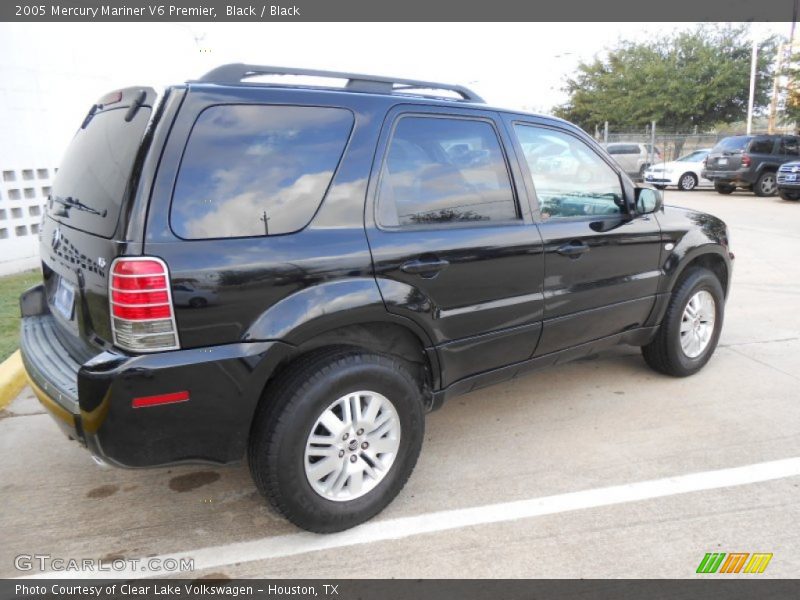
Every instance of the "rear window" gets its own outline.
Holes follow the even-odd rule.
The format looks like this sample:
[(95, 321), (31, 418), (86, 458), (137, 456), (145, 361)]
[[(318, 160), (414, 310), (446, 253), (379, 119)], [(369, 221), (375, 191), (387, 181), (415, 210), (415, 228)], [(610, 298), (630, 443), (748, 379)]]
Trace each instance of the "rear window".
[(140, 108), (130, 122), (125, 121), (127, 107), (99, 112), (92, 117), (84, 129), (79, 129), (69, 146), (59, 168), (50, 192), (49, 214), (55, 219), (72, 227), (107, 238), (111, 237), (115, 230), (136, 156), (150, 117), (151, 109), (145, 106)]
[(219, 105), (205, 109), (198, 118), (188, 141), (177, 178), (171, 209), (171, 226), (178, 236), (188, 239), (229, 238), (285, 234), (300, 230), (309, 223), (323, 199), (338, 165), (353, 125), (353, 114), (346, 109), (321, 107), (246, 105)]
[(612, 155), (629, 154), (639, 154), (640, 150), (639, 146), (635, 144), (621, 144), (617, 145), (609, 145), (607, 149), (608, 153)]
[(729, 137), (722, 140), (714, 147), (713, 151), (720, 151), (718, 152), (726, 151), (730, 152), (739, 151), (744, 151), (748, 143), (753, 138), (747, 137)]

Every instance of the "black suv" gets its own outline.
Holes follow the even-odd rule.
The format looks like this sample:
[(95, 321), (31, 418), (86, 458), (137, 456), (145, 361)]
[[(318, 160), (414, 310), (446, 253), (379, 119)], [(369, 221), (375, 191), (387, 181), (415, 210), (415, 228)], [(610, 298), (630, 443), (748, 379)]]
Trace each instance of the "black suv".
[(771, 196), (777, 193), (776, 174), (781, 164), (797, 159), (800, 155), (800, 137), (789, 135), (743, 135), (724, 138), (714, 147), (706, 159), (702, 176), (712, 181), (717, 192), (721, 194), (730, 194), (738, 187), (751, 190), (758, 196)]
[[(21, 350), (33, 389), (64, 430), (101, 460), (120, 466), (143, 467), (195, 461), (232, 464), (246, 456), (257, 487), (282, 514), (302, 528), (323, 532), (345, 529), (376, 515), (400, 491), (413, 469), (422, 444), (425, 414), (451, 397), (623, 343), (641, 346), (648, 365), (661, 372), (682, 377), (696, 372), (710, 359), (719, 337), (732, 266), (725, 223), (708, 214), (662, 206), (660, 192), (633, 184), (601, 147), (577, 127), (561, 120), (491, 108), (467, 88), (426, 82), (246, 65), (228, 65), (159, 94), (139, 86), (110, 93), (93, 105), (73, 139), (54, 182), (41, 234), (43, 283), (22, 294)], [(250, 76), (296, 74), (347, 80), (341, 88), (246, 82)]]

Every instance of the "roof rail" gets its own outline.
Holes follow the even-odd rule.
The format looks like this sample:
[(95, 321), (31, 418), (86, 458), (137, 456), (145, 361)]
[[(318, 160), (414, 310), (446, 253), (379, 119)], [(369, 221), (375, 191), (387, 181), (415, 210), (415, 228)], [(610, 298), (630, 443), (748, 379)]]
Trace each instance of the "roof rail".
[(341, 72), (296, 68), (279, 67), (234, 63), (220, 66), (208, 72), (197, 81), (205, 83), (232, 84), (239, 83), (248, 78), (264, 75), (279, 75), (324, 77), (349, 80), (344, 89), (351, 91), (390, 94), (397, 91), (430, 90), (440, 90), (453, 92), (459, 95), (463, 101), (479, 103), (484, 103), (483, 99), (471, 90), (463, 86), (423, 81), (393, 78)]

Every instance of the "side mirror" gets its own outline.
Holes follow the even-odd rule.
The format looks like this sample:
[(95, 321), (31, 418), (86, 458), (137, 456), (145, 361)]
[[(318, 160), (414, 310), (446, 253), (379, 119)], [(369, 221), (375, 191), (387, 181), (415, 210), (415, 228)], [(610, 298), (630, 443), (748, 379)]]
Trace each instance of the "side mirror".
[(635, 192), (636, 200), (636, 211), (640, 214), (650, 214), (656, 212), (662, 208), (663, 204), (663, 194), (659, 191), (655, 189), (646, 187), (638, 187)]

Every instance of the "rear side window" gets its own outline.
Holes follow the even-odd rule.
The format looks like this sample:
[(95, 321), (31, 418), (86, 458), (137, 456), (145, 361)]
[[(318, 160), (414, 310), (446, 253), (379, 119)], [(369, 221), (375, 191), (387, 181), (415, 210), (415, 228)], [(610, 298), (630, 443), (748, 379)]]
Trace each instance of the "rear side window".
[(752, 141), (749, 147), (749, 152), (756, 154), (771, 154), (773, 149), (774, 143), (773, 139), (757, 139)]
[(55, 219), (77, 229), (107, 238), (112, 236), (116, 227), (132, 172), (152, 110), (146, 106), (139, 109), (130, 121), (126, 121), (127, 107), (95, 113), (84, 127), (76, 133), (63, 158), (50, 193), (49, 214)]
[(248, 105), (221, 105), (208, 108), (199, 115), (187, 143), (174, 190), (170, 220), (174, 233), (186, 239), (229, 238), (284, 234), (300, 230), (309, 223), (323, 199), (338, 165), (353, 126), (353, 114), (346, 109), (322, 107)]
[(505, 159), (495, 129), (489, 122), (471, 119), (417, 116), (400, 118), (394, 130), (382, 169), (378, 194), (378, 223), (387, 227), (473, 222), (506, 221), (519, 218)]

